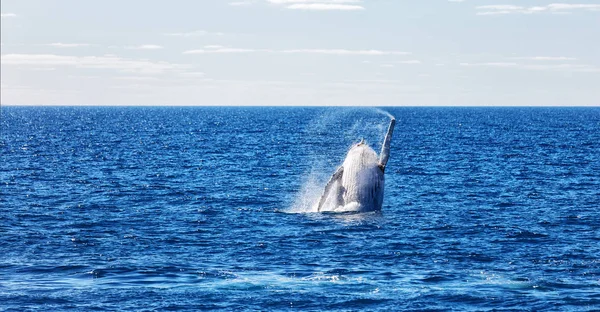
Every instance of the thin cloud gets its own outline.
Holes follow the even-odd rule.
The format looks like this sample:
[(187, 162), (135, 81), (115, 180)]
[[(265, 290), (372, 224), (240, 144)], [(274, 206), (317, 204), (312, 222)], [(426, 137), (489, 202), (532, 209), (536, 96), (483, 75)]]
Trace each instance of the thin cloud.
[(208, 48), (210, 49), (200, 49), (184, 51), (183, 54), (203, 54), (224, 53), (251, 53), (256, 52), (265, 51), (267, 50), (244, 49), (230, 48), (220, 48), (212, 49)]
[(3, 18), (10, 18), (17, 17), (18, 15), (14, 13), (0, 13), (0, 17)]
[(521, 6), (509, 5), (486, 5), (484, 6), (480, 6), (476, 7), (477, 9), (482, 10), (495, 10), (508, 11), (521, 10), (525, 8)]
[(523, 65), (522, 68), (531, 70), (558, 71), (582, 72), (593, 73), (600, 73), (600, 68), (591, 65), (579, 64), (566, 63), (562, 64), (547, 64), (541, 65), (533, 64), (535, 65), (527, 64)]
[(149, 44), (144, 44), (146, 45), (132, 46), (126, 47), (126, 49), (141, 50), (154, 50), (163, 49), (163, 47), (159, 45)]
[(263, 49), (251, 49), (229, 48), (222, 47), (216, 48), (206, 48), (204, 49), (200, 49), (184, 51), (183, 54), (206, 54), (229, 53), (270, 53), (293, 54), (314, 54), (337, 55), (368, 55), (372, 56), (387, 55), (404, 55), (409, 54), (408, 52), (396, 51), (374, 50), (358, 50), (336, 49), (291, 49), (285, 50)]
[(35, 71), (54, 71), (57, 69), (53, 67), (30, 67), (32, 68), (27, 68), (28, 70)]
[(461, 63), (458, 65), (463, 66), (468, 66), (472, 67), (476, 66), (495, 67), (513, 67), (518, 65), (517, 63), (507, 62), (487, 62), (483, 63)]
[(185, 32), (171, 33), (167, 33), (163, 34), (166, 36), (181, 37), (189, 37), (208, 36), (212, 35), (215, 36), (221, 36), (225, 34), (221, 32), (211, 32), (204, 30), (196, 30), (194, 31)]
[(312, 4), (293, 4), (286, 7), (287, 9), (308, 10), (315, 10), (319, 11), (330, 10), (353, 11), (360, 10), (364, 10), (364, 7), (357, 5), (337, 4), (317, 3)]
[(344, 11), (353, 11), (362, 10), (366, 9), (361, 5), (358, 4), (362, 3), (362, 0), (266, 0), (270, 3), (276, 5), (280, 5), (288, 9), (297, 10), (325, 11), (333, 10)]
[(184, 72), (180, 73), (181, 76), (196, 77), (201, 77), (205, 76), (205, 73), (203, 72)]
[(553, 4), (549, 4), (547, 7), (552, 10), (565, 10), (580, 9), (591, 10), (595, 11), (600, 10), (600, 4), (571, 4), (559, 3), (555, 3)]
[(110, 69), (141, 74), (156, 74), (171, 71), (176, 71), (188, 69), (189, 66), (159, 61), (139, 60), (122, 58), (115, 56), (70, 56), (50, 54), (4, 54), (0, 57), (2, 66), (9, 65), (15, 65), (41, 67), (46, 66), (51, 67), (66, 66), (70, 66), (78, 68), (97, 69)]
[(491, 5), (477, 6), (475, 10), (478, 10), (477, 15), (495, 15), (518, 14), (538, 14), (542, 13), (559, 14), (568, 14), (575, 10), (594, 11), (600, 12), (600, 4), (577, 4), (556, 3), (543, 6), (529, 6), (529, 7), (513, 5)]
[(284, 53), (315, 54), (320, 54), (343, 55), (370, 55), (374, 56), (385, 55), (404, 55), (409, 54), (408, 52), (398, 51), (374, 50), (357, 50), (335, 49), (298, 49), (294, 50), (284, 50), (276, 51), (274, 52)]
[(314, 3), (333, 4), (351, 4), (360, 3), (363, 1), (361, 0), (267, 0), (267, 2), (274, 4), (288, 4), (309, 3)]
[[(484, 63), (460, 63), (459, 66), (470, 67), (484, 67), (507, 68), (546, 71), (566, 71), (573, 72), (596, 73), (600, 72), (600, 68), (591, 65), (567, 63), (555, 64), (524, 63), (508, 62), (486, 62)], [(555, 61), (559, 61), (559, 58), (538, 57), (537, 61), (541, 58), (547, 60), (551, 59)], [(522, 58), (533, 61), (536, 61), (535, 57), (531, 58)]]
[[(356, 11), (366, 9), (361, 4), (364, 0), (266, 0), (266, 3), (292, 10), (321, 11), (330, 11), (334, 10), (341, 11)], [(258, 0), (244, 0), (240, 1), (235, 1), (227, 3), (231, 6), (240, 7), (249, 6), (255, 4)]]
[(402, 64), (421, 64), (421, 61), (417, 60), (407, 60), (403, 61), (399, 61), (395, 63)]
[(81, 43), (62, 43), (58, 42), (60, 43), (52, 43), (47, 45), (49, 46), (61, 48), (70, 48), (83, 47), (87, 47), (92, 46), (91, 44)]
[(556, 57), (552, 56), (536, 56), (532, 57), (516, 57), (512, 59), (516, 59), (525, 60), (542, 61), (576, 61), (577, 59), (578, 58), (560, 56)]
[(238, 1), (230, 2), (229, 5), (232, 6), (248, 6), (255, 3), (257, 1), (253, 0), (247, 0), (245, 1)]
[(123, 76), (121, 77), (115, 77), (114, 79), (122, 80), (135, 81), (156, 81), (160, 80), (159, 78), (151, 76)]

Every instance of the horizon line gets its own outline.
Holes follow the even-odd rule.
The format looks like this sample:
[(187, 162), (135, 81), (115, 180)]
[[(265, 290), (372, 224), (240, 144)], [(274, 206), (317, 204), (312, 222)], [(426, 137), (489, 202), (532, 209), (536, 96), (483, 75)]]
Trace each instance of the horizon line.
[(409, 108), (429, 107), (446, 108), (471, 108), (555, 108), (594, 108), (592, 107), (600, 108), (600, 104), (594, 105), (367, 105), (281, 105), (223, 105), (217, 104), (213, 105), (199, 104), (7, 104), (1, 103), (0, 108), (5, 107), (164, 107), (208, 107), (221, 108), (225, 107), (240, 108), (244, 107), (265, 108), (269, 107), (278, 108), (376, 108), (380, 107), (391, 108), (400, 108), (404, 107)]

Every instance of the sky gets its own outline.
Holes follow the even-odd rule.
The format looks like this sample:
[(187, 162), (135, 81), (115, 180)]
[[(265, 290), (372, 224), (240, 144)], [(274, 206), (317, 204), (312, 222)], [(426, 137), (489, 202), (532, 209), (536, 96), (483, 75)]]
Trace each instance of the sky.
[(114, 0), (92, 1), (70, 0), (1, 0), (1, 105), (203, 105), (461, 106), (600, 106), (600, 1), (504, 0), (154, 0)]

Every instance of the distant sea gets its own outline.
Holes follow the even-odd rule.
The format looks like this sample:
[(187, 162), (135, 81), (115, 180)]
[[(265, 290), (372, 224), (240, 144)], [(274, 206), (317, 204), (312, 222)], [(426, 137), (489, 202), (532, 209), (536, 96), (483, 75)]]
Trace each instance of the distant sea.
[(363, 138), (378, 152), (389, 120), (383, 111), (371, 108), (181, 107), (4, 107), (0, 107), (0, 311), (166, 311), (170, 310), (429, 311), (600, 311), (600, 108), (413, 108), (386, 108), (397, 120), (386, 176), (385, 197), (382, 212), (355, 214), (312, 213), (312, 205), (328, 178), (342, 162), (349, 147)]

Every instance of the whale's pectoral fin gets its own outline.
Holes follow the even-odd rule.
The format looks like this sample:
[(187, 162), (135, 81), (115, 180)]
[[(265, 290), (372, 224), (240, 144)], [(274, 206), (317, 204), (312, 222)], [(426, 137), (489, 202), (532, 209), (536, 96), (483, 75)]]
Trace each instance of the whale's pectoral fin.
[(383, 143), (382, 148), (380, 155), (379, 166), (380, 167), (382, 171), (384, 171), (388, 161), (390, 152), (391, 141), (393, 132), (395, 125), (395, 118), (392, 118), (389, 126), (387, 132), (386, 136)]
[(326, 200), (327, 199), (332, 188), (336, 183), (336, 182), (340, 180), (343, 174), (343, 166), (340, 166), (332, 176), (326, 185), (324, 189), (323, 193), (320, 198), (317, 208), (317, 211), (321, 211)]

